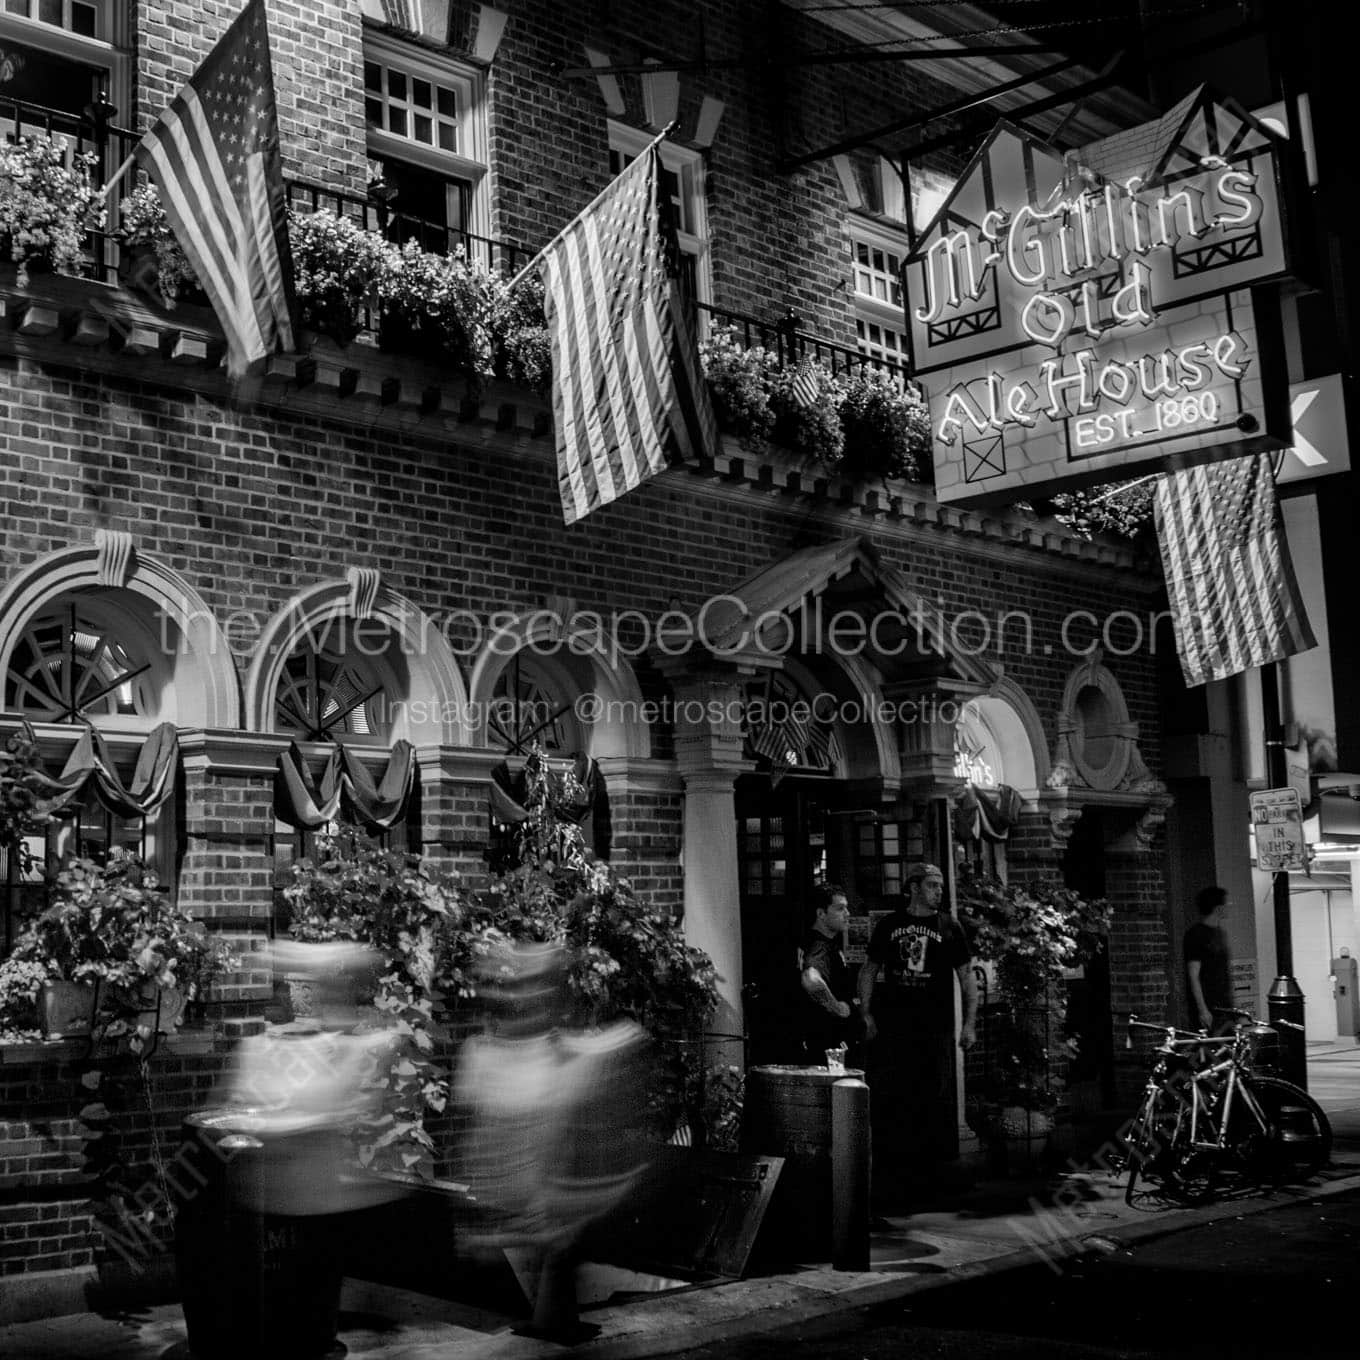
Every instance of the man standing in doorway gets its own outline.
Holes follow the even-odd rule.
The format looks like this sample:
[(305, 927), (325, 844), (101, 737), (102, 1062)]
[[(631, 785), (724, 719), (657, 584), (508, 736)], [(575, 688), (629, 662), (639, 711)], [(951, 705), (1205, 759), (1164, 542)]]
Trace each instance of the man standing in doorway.
[(963, 1015), (957, 1045), (966, 1050), (974, 1044), (977, 994), (969, 945), (960, 924), (941, 908), (944, 883), (939, 867), (918, 863), (908, 868), (908, 905), (880, 921), (873, 933), (859, 977), (859, 994), (868, 1047), (867, 1072), (871, 1093), (874, 1193), (880, 1209), (900, 1208), (913, 1191), (929, 1184), (938, 1161), (954, 1154), (957, 1124), (952, 1092), (954, 1065), (954, 980), (957, 976), (963, 997)]
[(1185, 932), (1184, 943), (1191, 1027), (1213, 1031), (1216, 1027), (1225, 1032), (1231, 1028), (1232, 1016), (1227, 1013), (1233, 1005), (1230, 953), (1222, 919), (1228, 904), (1228, 894), (1222, 887), (1210, 886), (1198, 893), (1196, 904), (1200, 920)]
[(854, 1003), (853, 980), (841, 946), (850, 920), (848, 899), (844, 890), (834, 885), (822, 885), (813, 890), (814, 918), (801, 950), (801, 985), (808, 1003), (803, 1008), (803, 1033), (806, 1060), (811, 1064), (822, 1066), (827, 1049), (857, 1042), (860, 1030)]

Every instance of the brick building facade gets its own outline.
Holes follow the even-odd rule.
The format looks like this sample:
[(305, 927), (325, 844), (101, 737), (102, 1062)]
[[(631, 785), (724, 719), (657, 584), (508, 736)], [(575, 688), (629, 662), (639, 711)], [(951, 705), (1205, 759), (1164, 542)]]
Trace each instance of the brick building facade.
[[(485, 873), (490, 770), (507, 754), (485, 718), (495, 697), (598, 698), (600, 716), (564, 715), (559, 750), (583, 749), (599, 764), (608, 797), (611, 857), (645, 893), (675, 908), (724, 975), (716, 1032), (737, 1033), (772, 912), (779, 943), (804, 924), (796, 865), (852, 884), (856, 943), (901, 885), (902, 862), (924, 856), (955, 862), (950, 812), (963, 787), (955, 729), (966, 708), (991, 741), (997, 781), (1018, 789), (1022, 809), (1004, 853), (1012, 877), (1066, 872), (1116, 904), (1105, 1007), (1162, 1013), (1169, 993), (1156, 658), (1132, 636), (1158, 610), (1159, 577), (1124, 549), (1080, 540), (1030, 516), (942, 508), (925, 485), (846, 485), (775, 450), (757, 456), (728, 440), (715, 464), (674, 469), (568, 530), (560, 520), (549, 417), (538, 394), (497, 384), (473, 394), (458, 375), (382, 353), (364, 338), (344, 351), (314, 336), (244, 388), (228, 390), (211, 316), (156, 308), (118, 284), (36, 274), (25, 289), (0, 265), (0, 492), (0, 669), (49, 627), (90, 625), (151, 667), (133, 697), (89, 715), (128, 769), (154, 722), (178, 728), (180, 796), (150, 837), (183, 905), (242, 944), (248, 964), (214, 992), (203, 1028), (169, 1039), (154, 1062), (159, 1127), (172, 1139), (184, 1113), (207, 1100), (235, 1036), (258, 1023), (274, 989), (260, 952), (271, 932), (281, 837), (275, 818), (275, 767), (296, 733), (280, 718), (279, 687), (334, 619), (364, 620), (391, 642), (359, 669), (390, 705), (349, 734), (375, 772), (399, 737), (416, 747), (420, 796), (410, 833), (425, 855), (474, 879)], [(883, 167), (861, 157), (779, 171), (780, 157), (830, 143), (886, 105), (941, 97), (941, 83), (832, 64), (780, 72), (760, 56), (770, 20), (763, 6), (705, 3), (703, 40), (714, 70), (573, 78), (559, 68), (638, 64), (660, 50), (685, 57), (695, 42), (692, 5), (296, 4), (269, 3), (286, 177), (362, 197), (376, 157), (407, 193), (442, 210), (447, 231), (537, 249), (610, 178), (611, 158), (678, 115), (671, 166), (689, 223), (700, 300), (770, 322), (793, 310), (803, 326), (850, 349), (866, 340), (851, 243), (907, 237), (905, 224), (866, 208)], [(94, 1237), (81, 1187), (79, 1045), (0, 1045), (0, 1274), (87, 1271), (112, 1253)], [(92, 38), (47, 43), (63, 60), (105, 44), (118, 124), (143, 129), (219, 36), (235, 4), (104, 3)], [(731, 707), (772, 672), (841, 704), (824, 767), (773, 780)], [(662, 616), (696, 618), (720, 595), (801, 619), (791, 653), (634, 645)], [(896, 644), (836, 658), (807, 614), (820, 599), (872, 620), (905, 616)], [(451, 90), (459, 146), (441, 172), (436, 148), (392, 130), (394, 117), (442, 116), (422, 81)], [(565, 645), (545, 616), (623, 615), (620, 654)], [(60, 768), (76, 728), (32, 711), (10, 685), (3, 720), (33, 719), (50, 765)], [(840, 39), (804, 17), (778, 34), (801, 51), (833, 48)], [(0, 28), (7, 43), (45, 41), (38, 19)], [(150, 1115), (129, 1122), (134, 1147), (145, 1147)]]

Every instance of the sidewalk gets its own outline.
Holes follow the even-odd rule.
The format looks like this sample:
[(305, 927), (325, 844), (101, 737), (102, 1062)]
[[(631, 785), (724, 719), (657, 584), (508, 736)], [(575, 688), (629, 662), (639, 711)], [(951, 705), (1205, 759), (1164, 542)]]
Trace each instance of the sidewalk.
[[(1122, 1182), (1098, 1170), (1072, 1172), (1047, 1185), (983, 1181), (949, 1208), (874, 1223), (870, 1272), (848, 1274), (815, 1265), (711, 1287), (619, 1298), (582, 1314), (601, 1329), (597, 1339), (572, 1348), (569, 1354), (603, 1360), (649, 1357), (883, 1301), (1012, 1268), (1095, 1250), (1112, 1251), (1120, 1244), (1360, 1188), (1360, 1045), (1310, 1045), (1309, 1089), (1328, 1112), (1336, 1136), (1332, 1167), (1311, 1184), (1186, 1209), (1140, 1194), (1132, 1207), (1124, 1203)], [(514, 1318), (362, 1281), (348, 1281), (342, 1301), (342, 1338), (350, 1360), (543, 1360), (568, 1353), (562, 1346), (513, 1334)], [(0, 1329), (0, 1357), (17, 1360), (189, 1360), (180, 1308), (171, 1304), (117, 1317), (83, 1313)]]

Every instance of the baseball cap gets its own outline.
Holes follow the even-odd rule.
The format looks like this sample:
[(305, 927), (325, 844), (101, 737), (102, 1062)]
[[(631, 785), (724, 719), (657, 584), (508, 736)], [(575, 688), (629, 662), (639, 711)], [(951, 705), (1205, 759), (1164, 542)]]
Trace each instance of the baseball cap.
[(938, 866), (927, 862), (917, 862), (909, 865), (906, 871), (906, 877), (909, 882), (932, 877), (943, 879), (942, 871)]

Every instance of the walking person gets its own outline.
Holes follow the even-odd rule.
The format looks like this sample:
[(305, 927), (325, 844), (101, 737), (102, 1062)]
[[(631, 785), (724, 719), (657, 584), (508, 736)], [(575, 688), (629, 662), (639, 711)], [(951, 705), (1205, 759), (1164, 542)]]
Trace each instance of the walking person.
[(1223, 1033), (1231, 1029), (1233, 1018), (1229, 1013), (1233, 1005), (1231, 974), (1231, 956), (1226, 933), (1223, 927), (1223, 915), (1229, 905), (1227, 891), (1219, 886), (1209, 886), (1200, 892), (1195, 901), (1200, 920), (1187, 930), (1183, 939), (1191, 1028)]
[(871, 1091), (874, 1197), (880, 1209), (902, 1208), (913, 1192), (929, 1185), (939, 1161), (956, 1155), (957, 1123), (952, 1093), (954, 1065), (954, 980), (957, 976), (963, 1002), (957, 1045), (965, 1051), (974, 1044), (977, 995), (970, 948), (960, 924), (941, 907), (944, 883), (939, 867), (921, 862), (908, 868), (908, 903), (877, 923), (858, 980), (861, 1018), (866, 1029), (867, 1076)]
[(857, 1044), (863, 1030), (857, 1013), (853, 975), (843, 953), (843, 942), (849, 922), (848, 896), (843, 889), (835, 885), (819, 885), (813, 892), (813, 920), (801, 948), (800, 979), (806, 1002), (803, 1008), (803, 1038), (806, 1062), (822, 1066), (827, 1049)]

